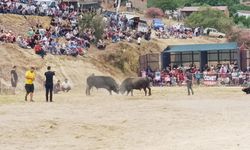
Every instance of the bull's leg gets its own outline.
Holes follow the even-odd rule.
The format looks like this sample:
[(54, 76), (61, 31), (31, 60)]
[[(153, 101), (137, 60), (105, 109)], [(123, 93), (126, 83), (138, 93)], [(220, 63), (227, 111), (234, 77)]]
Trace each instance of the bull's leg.
[(127, 97), (129, 95), (130, 91), (131, 90), (127, 90)]
[(90, 95), (90, 91), (92, 88), (92, 86), (90, 86), (87, 88), (88, 94), (89, 95)]
[(131, 96), (133, 96), (133, 88), (131, 91)]
[(151, 94), (151, 88), (149, 87), (147, 87), (149, 91), (149, 97)]
[(145, 96), (147, 96), (147, 92), (146, 88), (143, 88), (145, 93)]
[(109, 89), (108, 92), (109, 90), (110, 95), (112, 95), (112, 90)]
[(85, 93), (87, 94), (85, 95), (89, 95), (90, 91), (89, 93), (89, 86), (87, 86), (86, 89)]

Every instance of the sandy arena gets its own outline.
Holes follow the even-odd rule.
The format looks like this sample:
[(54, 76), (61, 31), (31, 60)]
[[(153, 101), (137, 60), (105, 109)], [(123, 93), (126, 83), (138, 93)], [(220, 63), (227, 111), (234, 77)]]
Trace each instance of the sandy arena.
[(162, 88), (153, 88), (153, 96), (149, 97), (144, 97), (142, 92), (135, 92), (135, 97), (117, 95), (109, 96), (105, 90), (93, 91), (91, 97), (86, 97), (83, 91), (72, 91), (69, 93), (63, 93), (55, 95), (55, 102), (51, 103), (44, 102), (44, 97), (43, 93), (36, 93), (34, 98), (37, 102), (23, 102), (23, 93), (16, 96), (0, 96), (0, 150), (108, 150), (250, 150), (250, 106), (249, 95), (245, 95), (238, 87), (229, 88), (225, 87), (213, 87), (209, 88), (201, 87), (195, 87), (195, 96), (187, 96), (185, 87), (164, 87)]

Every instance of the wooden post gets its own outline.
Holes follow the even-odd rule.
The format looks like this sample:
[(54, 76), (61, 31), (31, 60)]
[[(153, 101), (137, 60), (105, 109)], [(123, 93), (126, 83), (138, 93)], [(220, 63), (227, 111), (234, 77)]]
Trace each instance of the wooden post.
[(118, 4), (116, 10), (116, 14), (118, 14), (121, 2), (121, 0), (117, 0), (118, 2)]

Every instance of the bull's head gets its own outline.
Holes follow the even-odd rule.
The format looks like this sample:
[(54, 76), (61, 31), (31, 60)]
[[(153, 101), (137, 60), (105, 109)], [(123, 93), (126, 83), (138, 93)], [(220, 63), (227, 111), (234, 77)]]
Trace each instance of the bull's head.
[(123, 86), (121, 85), (119, 90), (122, 95), (126, 92), (125, 86)]
[(113, 87), (113, 91), (118, 94), (119, 94), (119, 85), (117, 84)]
[(115, 93), (119, 94), (119, 87), (116, 87), (114, 90)]

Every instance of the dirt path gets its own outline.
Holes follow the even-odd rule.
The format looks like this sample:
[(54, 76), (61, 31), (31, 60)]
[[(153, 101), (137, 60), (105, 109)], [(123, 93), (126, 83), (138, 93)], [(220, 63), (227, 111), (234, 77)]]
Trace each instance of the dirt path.
[(23, 95), (11, 96), (0, 96), (0, 147), (6, 150), (68, 150), (154, 150), (181, 150), (185, 149), (190, 150), (209, 150), (213, 149), (224, 150), (250, 149), (250, 120), (250, 105), (249, 96), (242, 93), (239, 88), (195, 88), (196, 95), (190, 97), (186, 96), (185, 88), (163, 88), (154, 88), (152, 97), (144, 97), (142, 93), (136, 92), (134, 97), (117, 95), (109, 96), (105, 90), (93, 91), (94, 96), (86, 97), (82, 91), (73, 91), (70, 93), (62, 93), (55, 96), (55, 103), (45, 103), (43, 93), (36, 93), (35, 99), (36, 103), (23, 102)]

